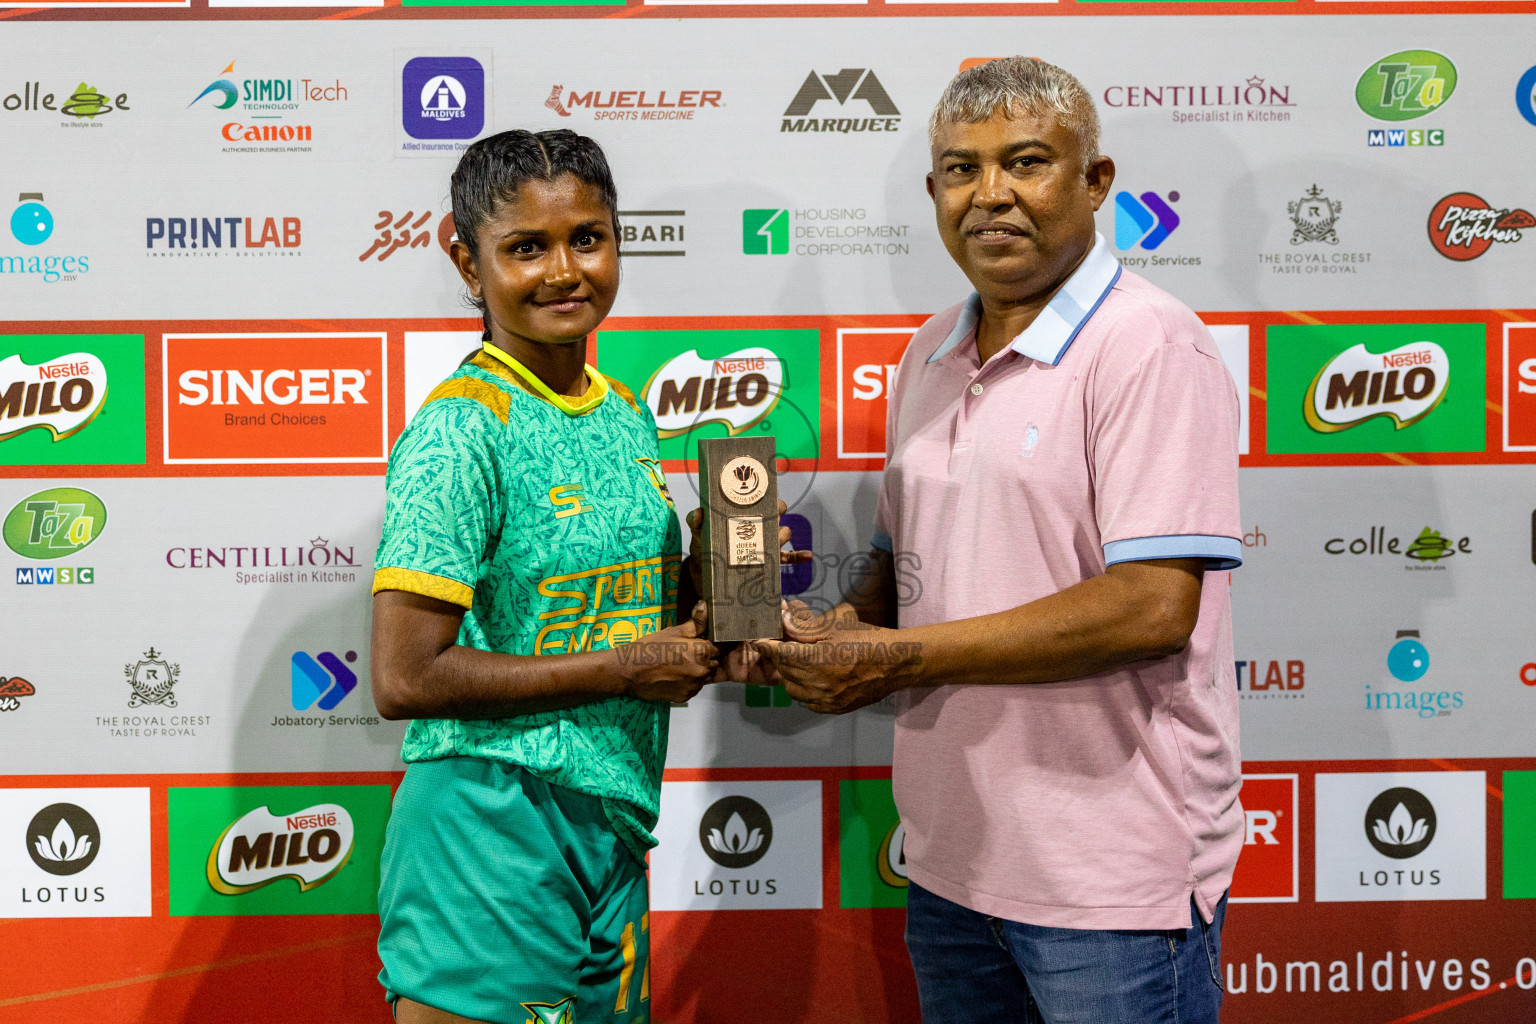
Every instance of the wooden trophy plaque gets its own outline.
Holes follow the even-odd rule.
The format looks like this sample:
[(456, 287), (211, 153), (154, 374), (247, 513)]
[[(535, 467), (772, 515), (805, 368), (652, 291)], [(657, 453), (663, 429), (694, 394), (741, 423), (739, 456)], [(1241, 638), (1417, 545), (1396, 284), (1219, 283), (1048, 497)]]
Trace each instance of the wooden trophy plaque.
[(763, 436), (704, 439), (699, 442), (699, 493), (702, 510), (702, 596), (708, 608), (707, 640), (716, 642), (782, 638), (778, 502), (775, 465), (776, 449), (775, 437)]

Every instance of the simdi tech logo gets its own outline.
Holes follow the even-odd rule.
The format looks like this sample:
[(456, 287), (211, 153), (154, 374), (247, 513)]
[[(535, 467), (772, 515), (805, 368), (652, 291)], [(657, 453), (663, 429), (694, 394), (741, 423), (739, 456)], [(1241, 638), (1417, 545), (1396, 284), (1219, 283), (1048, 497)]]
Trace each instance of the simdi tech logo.
[(1430, 211), (1427, 227), (1430, 241), (1437, 252), (1449, 259), (1460, 262), (1476, 259), (1488, 251), (1495, 242), (1507, 244), (1519, 242), (1523, 238), (1522, 231), (1536, 227), (1536, 216), (1521, 208), (1494, 208), (1481, 197), (1469, 192), (1458, 192), (1442, 197)]
[(1267, 410), (1268, 452), (1280, 454), (1314, 454), (1483, 451), (1485, 447), (1485, 330), (1482, 324), (1420, 324), (1277, 325), (1267, 328)]
[(149, 789), (120, 787), (79, 789), (0, 789), (0, 874), (7, 882), (0, 890), (0, 915), (11, 918), (151, 917), (150, 838)]
[[(59, 246), (42, 249), (54, 236), (56, 224), (53, 212), (46, 204), (43, 192), (21, 192), (9, 219), (11, 238), (26, 248), (13, 252), (0, 251), (0, 274), (7, 278), (37, 279), (46, 284), (75, 281), (90, 271), (89, 255), (76, 253), (61, 254), (55, 251)], [(64, 231), (66, 240), (70, 232)]]
[(387, 461), (387, 369), (385, 334), (314, 333), (306, 334), (166, 334), (163, 338), (164, 392), (164, 457), (167, 464), (355, 463)]
[(144, 347), (143, 335), (0, 335), (0, 463), (12, 465), (137, 465), (145, 462)]
[(206, 916), (376, 913), (380, 855), (391, 804), (388, 785), (207, 788), (171, 788), (168, 792), (170, 910), (171, 916)]
[[(810, 71), (782, 115), (780, 132), (842, 133), (899, 130), (900, 112), (873, 70), (861, 68), (844, 68), (833, 74)], [(825, 103), (835, 104), (837, 116), (824, 116), (828, 108), (817, 106)], [(849, 101), (860, 101), (854, 109), (846, 109)], [(847, 116), (856, 113), (864, 116)]]
[(331, 80), (304, 78), (235, 78), (236, 60), (231, 62), (191, 100), (187, 107), (209, 108), (221, 112), (231, 111), (238, 105), (242, 114), (222, 113), (219, 135), (225, 143), (276, 143), (280, 145), (254, 146), (225, 145), (225, 152), (309, 152), (314, 132), (314, 125), (287, 121), (309, 106), (349, 101), (348, 89), (337, 79)]

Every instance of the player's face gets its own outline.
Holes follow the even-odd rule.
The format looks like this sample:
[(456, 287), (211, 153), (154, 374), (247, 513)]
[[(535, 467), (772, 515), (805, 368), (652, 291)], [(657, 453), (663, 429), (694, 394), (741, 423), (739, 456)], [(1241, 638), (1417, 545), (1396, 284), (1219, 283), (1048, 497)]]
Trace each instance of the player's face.
[(1107, 194), (1114, 176), (1113, 162), (1102, 156), (1084, 172), (1078, 138), (1052, 116), (1015, 111), (1013, 118), (997, 114), (980, 123), (942, 125), (932, 147), (933, 169), (926, 182), (934, 202), (938, 229), (951, 255), (983, 296), (1022, 301), (1054, 290), (1094, 245), (1094, 214)]
[(607, 315), (615, 299), (619, 281), (619, 255), (611, 211), (596, 188), (567, 174), (550, 181), (525, 181), (511, 202), (502, 203), (478, 232), (479, 259), (470, 258), (467, 247), (455, 241), (452, 255), (472, 296), (485, 302), (492, 328), (492, 342), (507, 350), (520, 343), (569, 344), (587, 337)]

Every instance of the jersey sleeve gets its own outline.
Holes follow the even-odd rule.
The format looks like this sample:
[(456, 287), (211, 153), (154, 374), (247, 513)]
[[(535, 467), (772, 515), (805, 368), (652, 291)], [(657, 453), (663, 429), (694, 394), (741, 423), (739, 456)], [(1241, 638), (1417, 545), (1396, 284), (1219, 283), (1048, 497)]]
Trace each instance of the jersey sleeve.
[[(1125, 327), (1142, 336), (1139, 344), (1116, 346), (1122, 358), (1110, 356), (1100, 368), (1090, 429), (1089, 450), (1095, 483), (1095, 510), (1106, 565), (1129, 561), (1182, 558), (1204, 558), (1208, 570), (1232, 569), (1242, 564), (1237, 481), (1239, 413), (1234, 383), (1211, 344), (1181, 336), (1188, 332), (1205, 333), (1198, 323), (1174, 325), (1172, 338), (1156, 317), (1137, 318)], [(1147, 344), (1148, 332), (1162, 334)], [(1122, 357), (1133, 350), (1140, 354), (1135, 359)]]
[(469, 609), (488, 546), (500, 520), (501, 491), (494, 457), (495, 441), (503, 425), (490, 408), (470, 398), (447, 397), (428, 402), (396, 443), (389, 464), (383, 534), (376, 558), (373, 591), (396, 590), (425, 595)]

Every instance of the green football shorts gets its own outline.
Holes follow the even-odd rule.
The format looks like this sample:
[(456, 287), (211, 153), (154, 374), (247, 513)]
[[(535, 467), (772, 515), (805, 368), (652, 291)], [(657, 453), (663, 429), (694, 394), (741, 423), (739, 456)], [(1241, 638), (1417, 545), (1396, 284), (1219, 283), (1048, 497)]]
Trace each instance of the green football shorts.
[(614, 835), (598, 799), (549, 784), (518, 767), (472, 756), (411, 763), (395, 798), (382, 857), (380, 957), (384, 967), (379, 976), (390, 1002), (401, 998), (491, 1024), (645, 1024), (650, 1014), (648, 896), (645, 869)]

